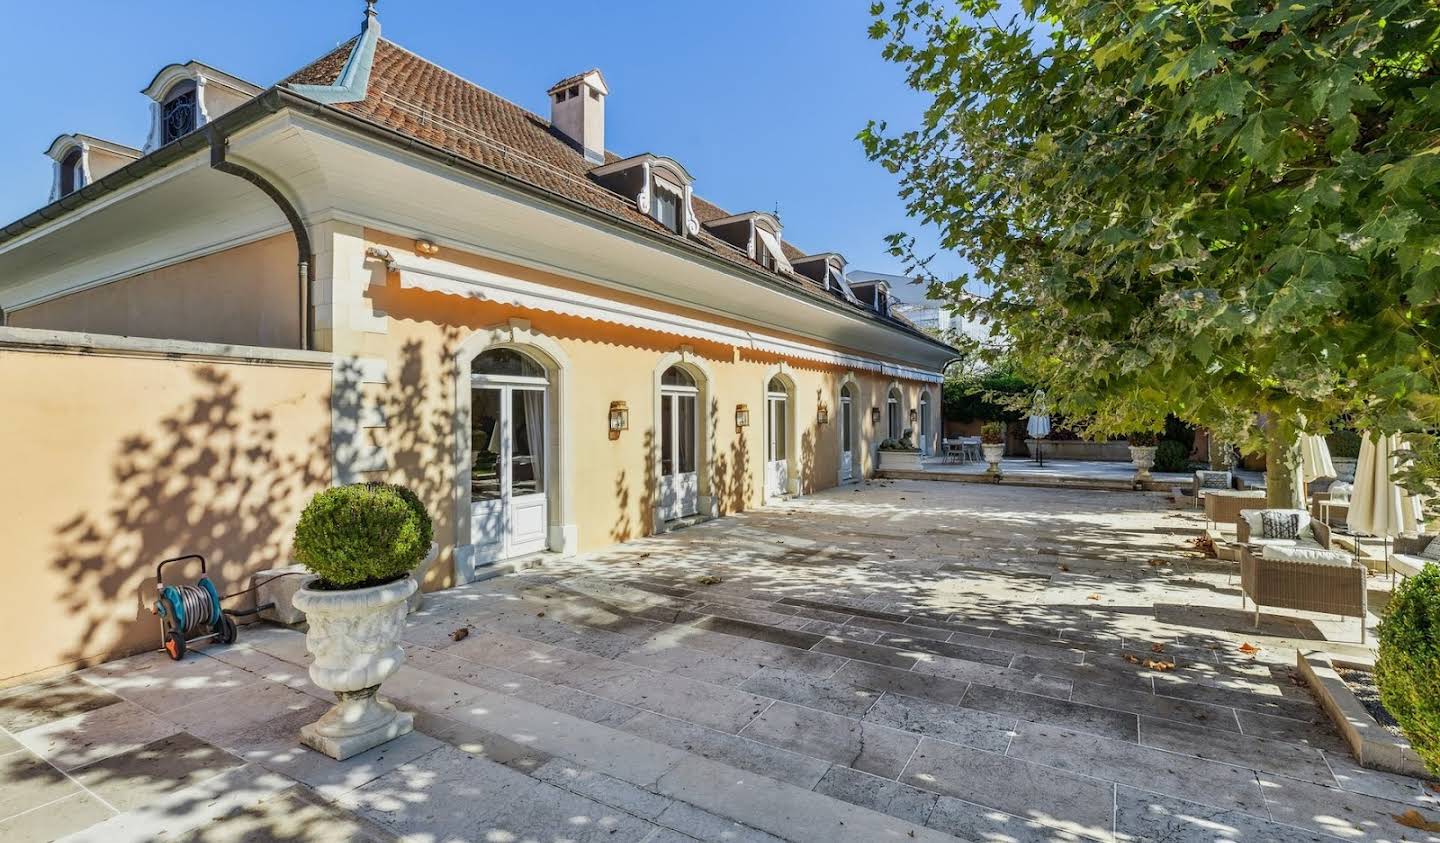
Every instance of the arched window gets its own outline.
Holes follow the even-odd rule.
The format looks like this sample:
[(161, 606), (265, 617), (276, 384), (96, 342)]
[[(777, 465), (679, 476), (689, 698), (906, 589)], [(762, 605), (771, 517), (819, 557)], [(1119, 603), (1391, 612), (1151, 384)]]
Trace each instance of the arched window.
[(841, 456), (840, 477), (843, 482), (852, 479), (854, 471), (853, 456), (855, 442), (854, 437), (854, 398), (851, 386), (846, 384), (841, 388), (840, 399), (840, 410), (839, 429), (841, 440)]
[(198, 89), (194, 81), (189, 80), (178, 83), (169, 90), (161, 106), (161, 145), (167, 144), (195, 130), (198, 126), (199, 110)]
[(546, 372), (541, 365), (528, 356), (516, 350), (505, 348), (487, 350), (478, 357), (472, 367), (472, 373), (479, 375), (507, 377), (546, 378)]
[(901, 403), (901, 396), (898, 388), (891, 388), (887, 400), (887, 438), (894, 439), (899, 439), (902, 434)]
[(74, 148), (65, 156), (60, 165), (60, 196), (69, 195), (85, 186), (83, 159), (83, 151), (79, 148)]
[(677, 366), (671, 366), (662, 374), (662, 386), (685, 387), (693, 388), (697, 386), (693, 377), (681, 367)]
[(773, 377), (768, 384), (767, 390), (769, 393), (785, 395), (787, 392), (786, 384), (778, 377)]

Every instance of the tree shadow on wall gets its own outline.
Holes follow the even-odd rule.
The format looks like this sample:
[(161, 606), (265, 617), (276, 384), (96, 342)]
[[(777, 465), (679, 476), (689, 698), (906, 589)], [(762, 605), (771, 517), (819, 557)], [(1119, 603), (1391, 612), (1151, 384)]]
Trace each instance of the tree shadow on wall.
[[(140, 628), (155, 623), (149, 612), (155, 596), (155, 565), (162, 559), (195, 552), (208, 557), (209, 575), (223, 595), (243, 587), (250, 572), (286, 563), (295, 505), (328, 483), (328, 424), (321, 424), (311, 442), (292, 454), (282, 451), (273, 410), (245, 408), (240, 396), (242, 385), (219, 366), (201, 366), (190, 372), (198, 396), (175, 407), (152, 431), (127, 435), (109, 461), (111, 506), (101, 511), (81, 511), (56, 529), (51, 567), (69, 582), (55, 597), (58, 610), (80, 620), (78, 637), (63, 644), (62, 661), (71, 662), (145, 645)], [(190, 562), (184, 570), (172, 570), (172, 578), (190, 583), (199, 577), (198, 565)], [(329, 418), (328, 393), (315, 411)]]
[[(647, 428), (641, 439), (644, 466), (635, 508), (630, 507), (632, 494), (628, 472), (623, 467), (617, 472), (614, 488), (617, 511), (616, 520), (611, 530), (611, 538), (617, 543), (652, 534), (654, 530), (653, 517), (659, 498), (655, 452), (656, 435), (653, 428)], [(625, 434), (621, 433), (622, 441)]]

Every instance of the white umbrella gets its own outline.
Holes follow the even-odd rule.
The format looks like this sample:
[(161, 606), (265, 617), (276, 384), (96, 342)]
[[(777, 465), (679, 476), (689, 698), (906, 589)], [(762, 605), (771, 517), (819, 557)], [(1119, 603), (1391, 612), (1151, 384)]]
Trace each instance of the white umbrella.
[(1033, 415), (1029, 417), (1027, 428), (1028, 433), (1031, 438), (1039, 439), (1047, 437), (1051, 431), (1050, 415)]
[(1315, 480), (1323, 478), (1337, 478), (1338, 474), (1331, 459), (1327, 441), (1323, 436), (1302, 434), (1299, 438), (1297, 445), (1299, 453), (1299, 474), (1303, 484), (1307, 486)]
[(1350, 531), (1379, 537), (1385, 540), (1388, 560), (1388, 539), (1404, 533), (1418, 532), (1422, 517), (1422, 500), (1406, 491), (1393, 481), (1396, 464), (1395, 452), (1403, 448), (1398, 434), (1384, 437), (1368, 433), (1362, 440), (1347, 520)]

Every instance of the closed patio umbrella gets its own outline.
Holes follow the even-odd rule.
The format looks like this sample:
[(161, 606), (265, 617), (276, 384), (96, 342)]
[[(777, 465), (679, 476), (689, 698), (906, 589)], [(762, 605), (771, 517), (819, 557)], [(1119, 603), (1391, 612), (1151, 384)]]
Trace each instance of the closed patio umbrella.
[(1327, 442), (1324, 436), (1302, 434), (1298, 439), (1300, 477), (1305, 485), (1322, 478), (1335, 478), (1339, 475), (1332, 462)]
[(1388, 539), (1404, 533), (1418, 532), (1422, 517), (1422, 501), (1399, 486), (1394, 479), (1396, 464), (1395, 452), (1402, 448), (1399, 435), (1383, 436), (1368, 433), (1362, 440), (1347, 521), (1351, 531), (1379, 537), (1385, 541), (1385, 551), (1388, 565)]
[[(1047, 438), (1051, 431), (1051, 422), (1048, 412), (1029, 416), (1027, 427), (1027, 432), (1030, 437), (1037, 440)], [(1037, 403), (1043, 407), (1046, 399), (1043, 392), (1037, 396)], [(1036, 451), (1038, 460), (1043, 466), (1043, 457), (1040, 453), (1040, 446), (1037, 441)]]

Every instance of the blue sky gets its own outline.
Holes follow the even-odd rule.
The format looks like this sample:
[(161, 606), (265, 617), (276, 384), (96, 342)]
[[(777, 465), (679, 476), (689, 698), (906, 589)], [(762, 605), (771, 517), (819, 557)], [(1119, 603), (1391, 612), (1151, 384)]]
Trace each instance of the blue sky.
[[(546, 87), (566, 75), (595, 66), (603, 69), (612, 92), (607, 105), (607, 146), (623, 155), (647, 151), (674, 156), (696, 176), (697, 192), (730, 211), (780, 209), (787, 239), (810, 251), (841, 250), (856, 269), (896, 272), (899, 264), (885, 253), (884, 235), (914, 226), (906, 219), (893, 176), (866, 160), (855, 136), (870, 118), (889, 119), (892, 128), (915, 121), (924, 103), (904, 86), (900, 68), (885, 63), (867, 36), (869, 0), (741, 0), (719, 5), (630, 0), (624, 3), (487, 0), (381, 0), (378, 7), (385, 37), (529, 109), (548, 117)], [(45, 203), (53, 176), (43, 152), (56, 135), (74, 130), (139, 147), (148, 127), (148, 101), (138, 92), (169, 62), (196, 59), (260, 85), (269, 86), (356, 33), (363, 12), (363, 0), (130, 0), (71, 0), (66, 4), (8, 3), (0, 77), (9, 80), (11, 126), (0, 138), (0, 222), (13, 220)], [(946, 255), (942, 267), (954, 272), (960, 259)]]

